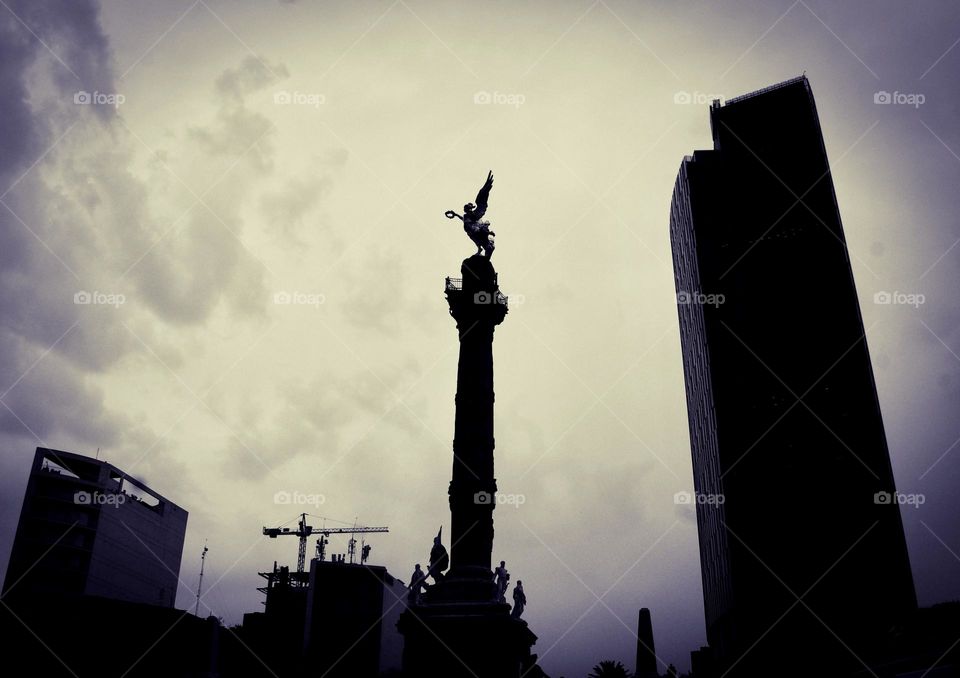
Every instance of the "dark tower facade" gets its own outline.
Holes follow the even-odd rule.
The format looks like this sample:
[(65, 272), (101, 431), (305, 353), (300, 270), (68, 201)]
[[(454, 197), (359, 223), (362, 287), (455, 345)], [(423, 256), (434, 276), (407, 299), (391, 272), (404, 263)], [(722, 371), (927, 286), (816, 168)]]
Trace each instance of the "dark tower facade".
[(804, 76), (710, 107), (714, 148), (683, 159), (674, 189), (670, 220), (695, 486), (699, 495), (723, 495), (725, 502), (696, 502), (707, 633), (717, 667), (735, 675), (844, 675), (879, 653), (880, 639), (916, 602), (895, 486), (857, 294), (812, 90)]
[(445, 291), (451, 316), (455, 319), (460, 343), (457, 384), (452, 477), (448, 490), (451, 515), (450, 568), (442, 579), (425, 592), (420, 602), (409, 606), (397, 624), (404, 637), (403, 674), (409, 678), (518, 678), (522, 672), (529, 676), (540, 675), (530, 648), (537, 640), (524, 621), (511, 617), (508, 603), (498, 602), (491, 564), (494, 531), (493, 516), (497, 487), (494, 475), (494, 426), (493, 339), (495, 327), (504, 321), (507, 311), (507, 299), (499, 290), (497, 275), (489, 258), (477, 254), (461, 262), (461, 278), (446, 278)]

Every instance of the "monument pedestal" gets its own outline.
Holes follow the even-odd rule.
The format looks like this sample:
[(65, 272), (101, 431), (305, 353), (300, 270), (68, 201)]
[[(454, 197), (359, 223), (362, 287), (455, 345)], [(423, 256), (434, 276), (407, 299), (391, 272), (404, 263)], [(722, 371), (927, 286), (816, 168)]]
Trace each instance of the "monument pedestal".
[(510, 618), (510, 606), (504, 603), (457, 603), (453, 602), (412, 606), (403, 612), (398, 622), (398, 628), (405, 638), (403, 658), (403, 678), (532, 678), (539, 669), (535, 668), (536, 656), (531, 654), (530, 648), (536, 641), (536, 636), (523, 620)]

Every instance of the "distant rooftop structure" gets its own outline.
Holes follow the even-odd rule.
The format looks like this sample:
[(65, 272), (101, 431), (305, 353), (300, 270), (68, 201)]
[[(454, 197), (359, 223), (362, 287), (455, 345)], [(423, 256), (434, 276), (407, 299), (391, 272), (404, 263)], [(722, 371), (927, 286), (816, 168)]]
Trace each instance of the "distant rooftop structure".
[(174, 607), (188, 513), (146, 485), (110, 463), (74, 453), (37, 447), (29, 477), (3, 590), (4, 596), (28, 597), (35, 594), (89, 595), (166, 607)]

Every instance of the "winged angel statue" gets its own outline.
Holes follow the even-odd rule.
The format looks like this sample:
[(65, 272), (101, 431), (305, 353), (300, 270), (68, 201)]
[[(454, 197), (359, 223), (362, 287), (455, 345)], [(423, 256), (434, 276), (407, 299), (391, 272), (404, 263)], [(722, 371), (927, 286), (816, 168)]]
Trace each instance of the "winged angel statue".
[(488, 259), (492, 257), (495, 246), (490, 237), (496, 234), (489, 230), (490, 223), (482, 219), (487, 210), (490, 191), (493, 183), (492, 171), (490, 171), (485, 183), (478, 193), (476, 199), (476, 203), (467, 203), (464, 207), (464, 214), (460, 215), (451, 210), (444, 213), (448, 219), (459, 218), (463, 223), (464, 230), (468, 236), (477, 246), (477, 253), (485, 252)]

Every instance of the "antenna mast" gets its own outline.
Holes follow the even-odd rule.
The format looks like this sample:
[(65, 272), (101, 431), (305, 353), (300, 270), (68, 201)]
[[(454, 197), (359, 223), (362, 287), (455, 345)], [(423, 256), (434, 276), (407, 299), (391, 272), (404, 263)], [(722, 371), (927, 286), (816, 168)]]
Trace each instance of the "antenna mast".
[(198, 616), (199, 603), (201, 598), (202, 582), (204, 571), (205, 559), (208, 549), (206, 542), (201, 555), (201, 567), (197, 592), (196, 597), (195, 616)]

